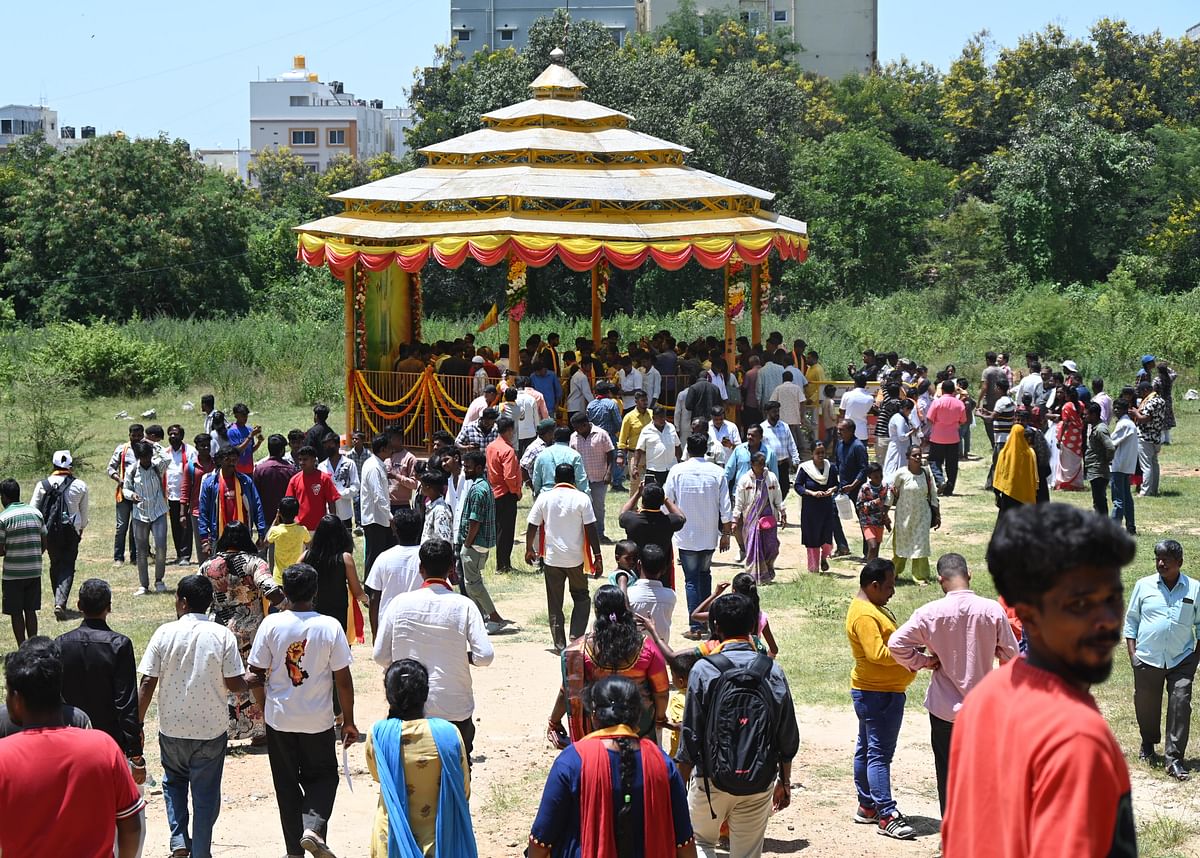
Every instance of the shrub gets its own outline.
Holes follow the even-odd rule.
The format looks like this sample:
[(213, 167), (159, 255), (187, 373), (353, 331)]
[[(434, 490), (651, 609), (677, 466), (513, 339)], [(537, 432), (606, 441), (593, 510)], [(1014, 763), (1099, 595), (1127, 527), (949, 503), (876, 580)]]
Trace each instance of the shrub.
[(163, 387), (179, 387), (187, 380), (186, 367), (173, 350), (158, 342), (141, 340), (130, 335), (129, 330), (106, 321), (88, 325), (72, 322), (53, 326), (49, 330), (45, 343), (34, 351), (33, 358), (36, 362), (53, 369), (84, 393), (91, 395), (140, 395), (153, 392)]

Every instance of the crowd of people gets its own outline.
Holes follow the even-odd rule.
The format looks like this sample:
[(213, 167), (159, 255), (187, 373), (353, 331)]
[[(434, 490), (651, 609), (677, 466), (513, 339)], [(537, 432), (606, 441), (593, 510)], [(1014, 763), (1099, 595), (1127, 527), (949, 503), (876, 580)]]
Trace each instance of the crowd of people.
[[(84, 624), (54, 640), (38, 634), (43, 553), (48, 554), (56, 620), (66, 620), (90, 496), (66, 449), (25, 505), (16, 480), (0, 481), (3, 603), (19, 648), (6, 659), (8, 703), (0, 741), (0, 812), (8, 816), (20, 795), (64, 793), (0, 832), (0, 852), (26, 855), (80, 789), (95, 789), (89, 832), (65, 832), (61, 854), (140, 854), (145, 829), (143, 721), (157, 692), (159, 750), (172, 858), (210, 856), (229, 741), (266, 747), (287, 855), (333, 856), (328, 825), (340, 778), (335, 748), (362, 740), (381, 796), (369, 842), (372, 856), (477, 854), (468, 803), (476, 726), (471, 673), (497, 658), (492, 639), (511, 626), (490, 594), (487, 577), (534, 568), (545, 580), (548, 638), (563, 667), (545, 735), (558, 750), (529, 838), (529, 856), (713, 856), (722, 840), (736, 858), (760, 855), (770, 814), (789, 805), (799, 734), (794, 705), (759, 589), (773, 583), (793, 492), (806, 571), (821, 575), (839, 558), (860, 559), (859, 590), (847, 609), (851, 699), (859, 730), (853, 768), (857, 821), (897, 840), (917, 835), (892, 794), (890, 770), (909, 684), (920, 669), (933, 672), (926, 702), (946, 855), (1135, 855), (1125, 761), (1086, 689), (1106, 678), (1123, 631), (1133, 669), (1143, 758), (1154, 758), (1167, 688), (1166, 772), (1184, 781), (1200, 587), (1181, 572), (1183, 549), (1170, 539), (1155, 546), (1157, 574), (1140, 580), (1123, 612), (1119, 570), (1133, 559), (1134, 499), (1159, 493), (1159, 448), (1171, 442), (1173, 371), (1147, 354), (1136, 379), (1114, 399), (1065, 359), (1056, 373), (1035, 354), (1015, 373), (1004, 354), (988, 353), (978, 390), (951, 365), (933, 373), (908, 358), (868, 350), (835, 386), (814, 349), (773, 332), (763, 346), (740, 340), (732, 370), (715, 338), (680, 344), (665, 330), (620, 352), (615, 331), (596, 349), (587, 340), (560, 354), (558, 335), (531, 338), (514, 365), (470, 340), (400, 347), (394, 369), (471, 378), (474, 393), (458, 433), (434, 432), (427, 458), (407, 451), (400, 427), (339, 437), (318, 405), (311, 429), (265, 435), (242, 402), (225, 414), (203, 396), (201, 432), (134, 423), (106, 466), (116, 504), (113, 565), (136, 564), (139, 598), (167, 591), (166, 565), (199, 566), (174, 585), (176, 618), (156, 629), (136, 669), (132, 642), (106, 625), (113, 594), (107, 582), (89, 578), (77, 592)], [(986, 560), (1001, 601), (975, 595), (964, 557), (931, 549), (979, 419), (992, 450), (986, 486), (1000, 510)], [(365, 733), (356, 724), (350, 648), (369, 633), (389, 712)], [(944, 593), (902, 623), (886, 606), (907, 575)], [(713, 587), (713, 556), (736, 544), (742, 573)], [(1053, 493), (1087, 486), (1096, 512), (1049, 502)], [(628, 493), (616, 519), (622, 538), (606, 529), (609, 493)], [(679, 588), (688, 612), (681, 645), (672, 642)], [(529, 496), (523, 552), (516, 553), (519, 501)], [(65, 753), (69, 758), (34, 772), (28, 761)], [(862, 543), (853, 552), (845, 529), (857, 523)], [(1024, 796), (1026, 783), (1048, 784), (1046, 794)], [(1027, 730), (1028, 706), (1046, 715)]]

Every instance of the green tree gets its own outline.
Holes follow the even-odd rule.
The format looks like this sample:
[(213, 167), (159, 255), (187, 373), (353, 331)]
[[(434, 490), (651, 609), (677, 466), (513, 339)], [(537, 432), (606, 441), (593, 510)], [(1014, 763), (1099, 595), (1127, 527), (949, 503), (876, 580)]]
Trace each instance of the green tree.
[(323, 207), (322, 198), (317, 189), (318, 175), (302, 158), (286, 147), (275, 149), (265, 148), (256, 153), (249, 167), (249, 172), (258, 185), (258, 197), (264, 209), (289, 209), (298, 212), (306, 219), (319, 213)]
[(939, 102), (942, 79), (941, 73), (929, 64), (911, 65), (906, 58), (868, 75), (850, 75), (832, 84), (831, 107), (843, 116), (846, 127), (881, 131), (889, 136), (897, 149), (909, 157), (944, 162), (950, 158), (950, 148), (946, 136), (948, 131)]
[(912, 261), (927, 248), (926, 222), (943, 211), (948, 201), (950, 172), (936, 163), (909, 159), (899, 152), (880, 134), (853, 130), (835, 133), (820, 141), (800, 141), (791, 166), (792, 181), (781, 208), (787, 213), (807, 220), (813, 244), (808, 264), (785, 272), (806, 301), (886, 293), (911, 282)]
[(237, 179), (198, 164), (184, 141), (159, 138), (134, 140), (114, 135), (97, 138), (69, 154), (51, 157), (33, 181), (24, 183), (11, 200), (14, 217), (2, 229), (9, 256), (0, 272), (5, 295), (12, 298), (22, 318), (32, 321), (108, 318), (125, 319), (135, 316), (239, 313), (248, 307), (246, 268), (248, 205), (245, 188)]

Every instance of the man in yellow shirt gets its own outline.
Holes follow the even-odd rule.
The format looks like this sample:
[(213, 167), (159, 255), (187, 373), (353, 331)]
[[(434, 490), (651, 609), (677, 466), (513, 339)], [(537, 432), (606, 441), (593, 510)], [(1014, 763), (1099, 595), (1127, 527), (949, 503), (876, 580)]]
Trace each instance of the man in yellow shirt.
[(846, 617), (846, 630), (855, 663), (851, 673), (851, 696), (860, 727), (854, 761), (854, 777), (859, 806), (854, 818), (857, 823), (878, 825), (878, 833), (899, 839), (914, 839), (915, 832), (897, 808), (890, 787), (890, 768), (903, 718), (906, 690), (916, 674), (895, 662), (886, 644), (899, 623), (886, 605), (895, 592), (895, 571), (892, 561), (877, 557), (866, 564), (860, 574), (860, 590), (851, 603)]
[(819, 357), (817, 351), (809, 349), (806, 356), (806, 368), (804, 374), (806, 380), (805, 391), (805, 418), (810, 440), (810, 450), (812, 444), (818, 436), (818, 423), (819, 407), (823, 394), (823, 388), (827, 381), (824, 369), (818, 361)]
[(639, 389), (634, 395), (634, 408), (627, 413), (623, 418), (618, 438), (617, 448), (621, 457), (621, 463), (624, 468), (629, 469), (631, 478), (636, 484), (636, 476), (629, 467), (640, 436), (643, 429), (652, 422), (653, 416), (647, 406), (648, 402), (647, 394)]

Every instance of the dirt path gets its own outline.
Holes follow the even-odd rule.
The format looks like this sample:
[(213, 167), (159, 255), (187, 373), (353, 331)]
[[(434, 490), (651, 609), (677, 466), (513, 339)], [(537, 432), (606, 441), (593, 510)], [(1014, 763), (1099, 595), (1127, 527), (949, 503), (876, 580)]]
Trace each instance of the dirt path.
[[(474, 670), (477, 728), (471, 806), (480, 855), (497, 858), (521, 855), (554, 753), (544, 739), (546, 723), (559, 680), (559, 661), (548, 648), (544, 598), (534, 579), (522, 576), (519, 584), (504, 582), (504, 613), (520, 623), (516, 632), (493, 638), (498, 653), (492, 666)], [(850, 858), (881, 855), (933, 856), (939, 852), (937, 800), (926, 716), (911, 709), (906, 713), (893, 768), (894, 789), (899, 804), (921, 834), (915, 842), (904, 844), (877, 836), (872, 827), (852, 824), (855, 805), (851, 768), (857, 723), (849, 706), (838, 708), (798, 705), (802, 747), (793, 771), (795, 790), (791, 807), (770, 820), (765, 856), (781, 856), (800, 852), (812, 858)], [(214, 856), (260, 856), (284, 854), (266, 754), (238, 750), (228, 757), (224, 778), (224, 804), (215, 835)], [(330, 844), (342, 858), (367, 857), (370, 828), (379, 792), (365, 768), (362, 745), (350, 751), (353, 793), (342, 783), (330, 828)], [(1200, 809), (1200, 792), (1188, 785), (1168, 783), (1134, 771), (1135, 808), (1139, 822), (1159, 814), (1196, 816)], [(369, 646), (355, 646), (357, 724), (363, 731), (385, 712), (380, 671), (372, 660)], [(146, 856), (168, 855), (166, 819), (161, 794), (148, 795), (149, 832)], [(798, 527), (783, 531), (783, 558), (802, 557)], [(785, 581), (800, 573), (785, 561), (780, 568)], [(1171, 854), (1200, 854), (1200, 843), (1194, 843)], [(680, 628), (686, 609), (680, 599), (675, 626)]]

